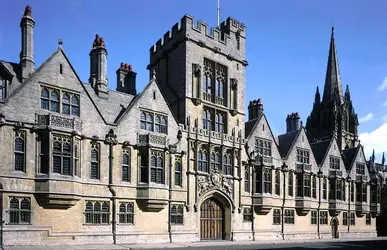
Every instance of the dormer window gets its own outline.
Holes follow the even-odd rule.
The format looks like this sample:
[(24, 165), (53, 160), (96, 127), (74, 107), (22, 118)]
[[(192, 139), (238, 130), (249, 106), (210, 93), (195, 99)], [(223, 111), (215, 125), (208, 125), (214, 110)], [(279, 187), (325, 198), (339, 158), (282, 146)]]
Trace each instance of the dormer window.
[(297, 149), (297, 162), (299, 163), (303, 163), (308, 164), (310, 163), (310, 159), (309, 155), (310, 155), (308, 150), (301, 149)]
[(0, 99), (5, 99), (6, 95), (6, 80), (4, 79), (0, 76)]
[(335, 170), (340, 170), (340, 158), (336, 157), (330, 156), (330, 169)]
[(152, 113), (154, 112), (142, 111), (140, 115), (140, 129), (158, 133), (166, 134), (168, 133), (167, 124), (167, 116), (156, 114)]

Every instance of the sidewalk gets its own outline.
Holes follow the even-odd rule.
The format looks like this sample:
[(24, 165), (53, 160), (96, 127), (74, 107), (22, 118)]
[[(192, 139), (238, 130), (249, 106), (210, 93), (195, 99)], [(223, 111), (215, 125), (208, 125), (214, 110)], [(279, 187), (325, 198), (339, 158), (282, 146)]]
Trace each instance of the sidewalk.
[(289, 244), (312, 243), (342, 242), (366, 241), (370, 241), (387, 240), (387, 237), (379, 237), (375, 238), (349, 239), (322, 239), (318, 240), (314, 239), (309, 240), (279, 240), (261, 241), (263, 240), (255, 241), (204, 241), (188, 243), (156, 243), (136, 244), (132, 244), (114, 245), (110, 244), (102, 245), (63, 245), (41, 246), (5, 246), (3, 250), (65, 250), (69, 249), (74, 250), (82, 250), (115, 249), (154, 249), (177, 248), (183, 248), (194, 247), (198, 248), (201, 247), (205, 248), (213, 246), (254, 245), (274, 245)]

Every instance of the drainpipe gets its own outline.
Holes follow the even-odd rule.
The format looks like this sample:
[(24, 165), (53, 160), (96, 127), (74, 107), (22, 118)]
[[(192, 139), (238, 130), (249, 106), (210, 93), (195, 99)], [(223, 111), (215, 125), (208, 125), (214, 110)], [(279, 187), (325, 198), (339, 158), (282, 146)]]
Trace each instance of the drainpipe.
[(283, 200), (281, 208), (281, 229), (282, 239), (285, 240), (284, 227), (284, 211), (286, 200), (286, 178), (287, 166), (285, 162), (284, 162), (282, 166), (283, 178)]
[(321, 179), (322, 175), (321, 168), (318, 173), (319, 183), (319, 199), (317, 211), (317, 229), (318, 237), (320, 240), (320, 222), (319, 218), (320, 216), (321, 200)]
[(0, 182), (0, 247), (2, 250), (4, 249), (3, 234), (3, 227), (4, 223), (3, 218), (3, 186)]
[(114, 133), (113, 129), (110, 129), (108, 134), (106, 134), (105, 140), (105, 144), (109, 144), (109, 183), (108, 188), (112, 195), (111, 199), (113, 204), (112, 213), (112, 228), (113, 240), (113, 244), (117, 244), (116, 237), (117, 216), (116, 209), (116, 199), (117, 199), (115, 190), (113, 188), (113, 158), (114, 160), (113, 153), (113, 146), (117, 144), (117, 135), (115, 134)]
[(246, 166), (248, 167), (252, 166), (251, 171), (252, 169), (252, 176), (251, 181), (252, 179), (252, 183), (251, 188), (252, 186), (251, 195), (252, 199), (251, 203), (252, 211), (252, 224), (251, 229), (252, 227), (252, 233), (253, 241), (255, 241), (255, 230), (254, 223), (255, 219), (254, 202), (255, 178), (254, 172), (256, 175), (256, 171), (255, 166), (250, 160), (249, 162), (250, 164)]
[[(347, 222), (347, 230), (349, 234), (350, 230), (350, 214), (351, 198), (351, 192), (355, 193), (354, 192), (354, 190), (352, 190), (352, 182), (348, 182), (349, 184), (348, 201), (348, 205)], [(352, 179), (348, 176), (347, 179), (349, 181)], [(353, 195), (355, 196), (355, 194)], [(353, 198), (355, 199), (355, 197)]]

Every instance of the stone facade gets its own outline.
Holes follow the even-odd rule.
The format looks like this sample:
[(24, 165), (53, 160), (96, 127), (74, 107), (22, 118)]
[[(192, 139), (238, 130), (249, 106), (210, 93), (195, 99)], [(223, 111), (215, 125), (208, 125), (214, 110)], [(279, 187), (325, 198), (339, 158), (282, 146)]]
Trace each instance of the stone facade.
[(2, 90), (0, 98), (0, 183), (2, 227), (1, 238), (4, 245), (17, 245), (164, 242), (198, 241), (204, 239), (247, 240), (274, 239), (350, 237), (376, 236), (376, 219), (383, 209), (382, 190), (387, 175), (384, 161), (378, 165), (372, 157), (368, 162), (359, 143), (343, 150), (335, 132), (319, 140), (311, 139), (296, 113), (288, 116), (286, 134), (276, 136), (272, 133), (260, 100), (250, 101), (248, 118), (245, 124), (244, 104), (246, 58), (245, 41), (246, 26), (230, 17), (218, 27), (209, 31), (208, 25), (185, 16), (150, 49), (150, 81), (138, 95), (135, 84), (136, 74), (130, 65), (122, 63), (117, 71), (117, 91), (109, 90), (106, 78), (108, 47), (102, 37), (96, 36), (90, 54), (90, 76), (88, 83), (82, 82), (66, 56), (60, 41), (57, 49), (38, 69), (34, 68), (33, 33), (34, 21), (30, 7), (27, 7), (21, 23), (22, 33), (22, 59), (20, 63), (0, 61), (0, 78)]

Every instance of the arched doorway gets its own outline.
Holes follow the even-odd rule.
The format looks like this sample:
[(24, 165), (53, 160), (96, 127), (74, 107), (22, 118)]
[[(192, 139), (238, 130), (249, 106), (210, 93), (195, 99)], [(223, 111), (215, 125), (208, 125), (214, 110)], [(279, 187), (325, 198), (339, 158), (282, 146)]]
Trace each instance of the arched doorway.
[(213, 198), (208, 198), (201, 204), (200, 209), (200, 236), (201, 240), (219, 240), (224, 239), (224, 218), (225, 212), (223, 207), (220, 202)]
[(331, 222), (331, 228), (332, 238), (339, 238), (338, 226), (338, 222), (337, 218), (333, 218)]

